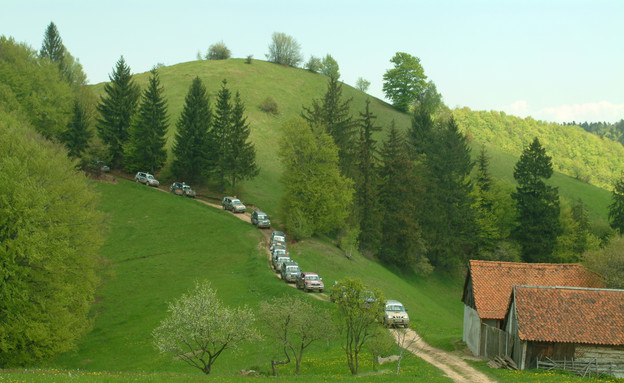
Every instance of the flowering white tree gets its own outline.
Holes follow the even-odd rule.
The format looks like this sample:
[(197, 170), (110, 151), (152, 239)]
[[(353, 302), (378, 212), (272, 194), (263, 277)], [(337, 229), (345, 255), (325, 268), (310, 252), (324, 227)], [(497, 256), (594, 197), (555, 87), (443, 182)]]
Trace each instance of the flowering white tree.
[(241, 342), (259, 340), (260, 336), (252, 326), (255, 319), (253, 313), (246, 307), (232, 309), (224, 306), (216, 297), (216, 293), (210, 286), (209, 282), (197, 282), (194, 290), (184, 295), (177, 300), (169, 304), (168, 312), (171, 314), (161, 322), (160, 326), (153, 331), (154, 343), (160, 353), (169, 353), (207, 374), (211, 372), (212, 366), (222, 352), (228, 349), (236, 349)]

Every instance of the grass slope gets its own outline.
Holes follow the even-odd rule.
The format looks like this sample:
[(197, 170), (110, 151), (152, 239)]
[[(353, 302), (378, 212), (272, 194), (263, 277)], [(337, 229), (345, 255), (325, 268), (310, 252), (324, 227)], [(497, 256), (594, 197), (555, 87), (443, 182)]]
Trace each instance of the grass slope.
[[(167, 303), (177, 298), (193, 286), (195, 280), (209, 279), (221, 300), (232, 306), (248, 305), (254, 311), (261, 301), (286, 294), (303, 296), (303, 292), (287, 286), (273, 274), (269, 267), (262, 236), (258, 230), (228, 213), (186, 198), (179, 197), (124, 180), (117, 184), (96, 183), (102, 195), (102, 210), (109, 214), (110, 235), (102, 251), (109, 261), (104, 282), (93, 310), (95, 317), (94, 329), (79, 346), (78, 350), (64, 354), (53, 363), (54, 368), (98, 372), (113, 371), (131, 373), (163, 373), (188, 374), (196, 378), (202, 374), (184, 363), (158, 354), (152, 345), (151, 332), (166, 315)], [(352, 267), (345, 263), (346, 258), (327, 247), (309, 242), (304, 242), (294, 248), (298, 258), (307, 267), (323, 263), (319, 270), (351, 269), (328, 275), (327, 280), (348, 275), (383, 279), (382, 288), (396, 286), (406, 300), (409, 294), (419, 300), (416, 288), (371, 262), (359, 258)], [(238, 351), (226, 351), (215, 364), (214, 375), (221, 377), (232, 377), (241, 369), (269, 370), (270, 360), (279, 356), (272, 340), (267, 337), (264, 342), (243, 346)], [(302, 374), (331, 377), (340, 380), (351, 380), (338, 338), (325, 342), (321, 342), (310, 349), (302, 366)], [(404, 361), (399, 381), (421, 379), (437, 382), (446, 382), (440, 371), (412, 356)], [(333, 309), (333, 304), (308, 297), (318, 309)], [(364, 354), (362, 364), (362, 373), (371, 374), (370, 359)], [(449, 306), (457, 309), (457, 292), (453, 291)], [(372, 374), (371, 381), (383, 380), (383, 375)], [(289, 375), (289, 366), (280, 370)]]

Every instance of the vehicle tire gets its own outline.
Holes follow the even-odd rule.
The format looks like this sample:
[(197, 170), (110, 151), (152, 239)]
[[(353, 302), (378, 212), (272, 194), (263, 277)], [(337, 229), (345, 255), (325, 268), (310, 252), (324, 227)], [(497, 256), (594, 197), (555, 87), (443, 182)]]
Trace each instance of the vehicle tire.
[(306, 292), (310, 291), (305, 287), (303, 288), (304, 292), (308, 293)]
[(322, 288), (320, 291), (319, 289), (319, 293), (323, 293), (323, 292)]

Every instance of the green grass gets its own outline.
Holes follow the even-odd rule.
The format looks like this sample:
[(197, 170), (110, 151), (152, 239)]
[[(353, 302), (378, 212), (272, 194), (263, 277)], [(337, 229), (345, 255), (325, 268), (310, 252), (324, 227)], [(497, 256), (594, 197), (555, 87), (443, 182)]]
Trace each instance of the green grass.
[(522, 383), (526, 382), (545, 383), (623, 383), (624, 379), (620, 379), (606, 376), (596, 377), (581, 377), (568, 371), (525, 370), (521, 371), (501, 369), (492, 369), (486, 366), (486, 362), (468, 362), (478, 368), (492, 378), (504, 383)]
[[(102, 195), (101, 207), (108, 215), (110, 234), (102, 252), (109, 261), (104, 273), (105, 277), (93, 310), (95, 321), (93, 330), (78, 346), (77, 350), (64, 354), (51, 363), (39, 367), (62, 371), (85, 370), (88, 378), (99, 372), (114, 380), (107, 372), (115, 371), (112, 375), (121, 374), (121, 381), (129, 374), (141, 381), (144, 373), (149, 373), (145, 380), (154, 379), (149, 374), (156, 373), (189, 374), (193, 378), (201, 372), (156, 351), (152, 344), (151, 332), (166, 315), (167, 303), (177, 298), (192, 287), (196, 280), (208, 279), (216, 290), (220, 299), (230, 306), (246, 305), (255, 311), (260, 302), (281, 295), (305, 295), (275, 277), (268, 264), (262, 235), (257, 229), (226, 212), (202, 204), (196, 201), (166, 193), (122, 179), (118, 184), (94, 183)], [(214, 375), (221, 377), (234, 377), (240, 369), (256, 369), (268, 374), (271, 358), (279, 358), (279, 350), (268, 336), (265, 341), (244, 345), (239, 349), (225, 352), (214, 366)], [(306, 353), (307, 357), (302, 364), (302, 374), (351, 379), (338, 338), (312, 345)], [(405, 364), (405, 381), (417, 376), (434, 381), (444, 381), (440, 371), (416, 358)], [(333, 309), (333, 304), (307, 297), (319, 309)], [(362, 374), (372, 373), (370, 362), (364, 360)], [(339, 264), (344, 258), (332, 254), (324, 255), (328, 261), (335, 259)], [(322, 247), (311, 256), (320, 257), (327, 249)], [(288, 374), (293, 366), (281, 369)], [(298, 247), (304, 249), (306, 242)]]

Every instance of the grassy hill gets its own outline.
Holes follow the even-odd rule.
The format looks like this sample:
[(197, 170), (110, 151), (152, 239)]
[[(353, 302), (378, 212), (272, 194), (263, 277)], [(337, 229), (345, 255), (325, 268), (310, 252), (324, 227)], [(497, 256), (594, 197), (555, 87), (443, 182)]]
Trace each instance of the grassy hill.
[[(197, 76), (201, 78), (213, 100), (221, 85), (223, 79), (227, 79), (229, 88), (233, 91), (239, 91), (247, 109), (247, 114), (251, 127), (251, 139), (257, 148), (257, 161), (261, 168), (259, 176), (244, 184), (244, 190), (240, 196), (245, 201), (260, 206), (271, 215), (275, 215), (282, 187), (279, 181), (281, 167), (276, 155), (276, 145), (280, 136), (282, 124), (289, 119), (299, 116), (303, 106), (309, 106), (313, 99), (322, 97), (326, 89), (327, 77), (304, 70), (257, 60), (248, 65), (243, 58), (219, 61), (194, 61), (161, 68), (159, 72), (168, 102), (171, 125), (168, 136), (168, 146), (172, 144), (177, 120), (183, 106), (185, 96), (193, 78)], [(455, 114), (461, 127), (473, 138), (473, 156), (477, 155), (481, 144), (485, 144), (492, 159), (491, 170), (496, 177), (513, 183), (513, 167), (526, 142), (509, 140), (510, 121), (498, 122), (482, 117), (482, 113), (456, 109)], [(556, 172), (552, 182), (559, 187), (562, 197), (574, 200), (581, 198), (591, 211), (592, 218), (605, 222), (610, 192)], [(411, 116), (397, 111), (386, 103), (344, 84), (343, 95), (352, 99), (352, 112), (355, 117), (363, 110), (366, 98), (371, 100), (371, 111), (378, 116), (377, 124), (387, 129), (392, 119), (401, 129), (408, 129)], [(548, 135), (553, 142), (563, 142), (567, 140), (576, 140), (581, 137), (590, 141), (594, 151), (597, 144), (596, 137), (588, 133), (570, 135), (567, 127), (559, 132), (550, 128), (540, 132)], [(259, 106), (269, 96), (278, 103), (279, 115), (271, 115), (260, 110)], [(137, 83), (143, 87), (147, 84), (149, 73), (135, 75)], [(97, 95), (102, 93), (103, 83), (92, 87)], [(620, 150), (605, 140), (609, 152)], [(583, 152), (576, 154), (579, 161), (583, 161)], [(517, 118), (510, 123), (519, 123), (523, 121)], [(201, 191), (210, 194), (209, 190)]]
[[(102, 197), (101, 207), (109, 216), (110, 235), (102, 251), (109, 262), (106, 268), (104, 281), (93, 310), (96, 319), (93, 331), (84, 340), (76, 351), (64, 354), (52, 364), (56, 368), (94, 371), (186, 373), (199, 379), (202, 375), (182, 362), (160, 355), (152, 345), (151, 332), (166, 315), (167, 304), (191, 288), (196, 280), (209, 280), (223, 302), (231, 306), (247, 305), (255, 311), (260, 302), (276, 296), (297, 295), (306, 298), (304, 293), (288, 286), (271, 272), (264, 246), (264, 236), (251, 225), (222, 210), (207, 206), (196, 201), (166, 193), (121, 179), (118, 184), (96, 183)], [(428, 335), (435, 343), (448, 348), (461, 336), (460, 329), (462, 308), (459, 298), (460, 283), (447, 277), (433, 277), (426, 280), (402, 279), (375, 263), (360, 257), (350, 261), (324, 241), (305, 241), (292, 246), (293, 256), (305, 269), (318, 271), (327, 283), (348, 276), (355, 276), (382, 289), (389, 296), (401, 299), (409, 307), (415, 326)], [(236, 352), (227, 351), (215, 365), (214, 374), (221, 377), (231, 376), (241, 369), (269, 370), (271, 359), (279, 356), (270, 338), (252, 345), (246, 345)], [(348, 379), (350, 375), (338, 339), (333, 339), (313, 346), (302, 366), (302, 373)], [(408, 358), (404, 363), (406, 382), (414, 378), (445, 382), (438, 370), (415, 358)], [(331, 309), (333, 304), (306, 297), (319, 309)], [(371, 372), (370, 359), (363, 359), (363, 372)], [(291, 372), (288, 366), (283, 372)]]

